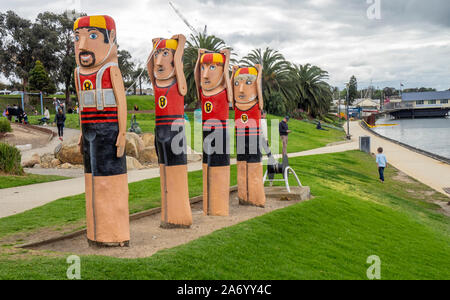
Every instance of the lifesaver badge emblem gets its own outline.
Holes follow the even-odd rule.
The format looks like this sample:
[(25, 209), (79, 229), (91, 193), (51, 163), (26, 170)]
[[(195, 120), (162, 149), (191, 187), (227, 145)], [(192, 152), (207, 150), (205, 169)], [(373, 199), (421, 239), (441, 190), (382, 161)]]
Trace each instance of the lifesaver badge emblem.
[(212, 103), (208, 101), (208, 102), (205, 103), (204, 108), (205, 113), (209, 113), (208, 114), (212, 112), (214, 107), (213, 108), (213, 104)]
[(158, 105), (160, 109), (163, 109), (167, 107), (168, 101), (167, 103), (167, 98), (164, 96), (160, 96), (158, 100)]
[(247, 114), (243, 114), (241, 117), (241, 119), (242, 123), (246, 124), (247, 123), (249, 119)]

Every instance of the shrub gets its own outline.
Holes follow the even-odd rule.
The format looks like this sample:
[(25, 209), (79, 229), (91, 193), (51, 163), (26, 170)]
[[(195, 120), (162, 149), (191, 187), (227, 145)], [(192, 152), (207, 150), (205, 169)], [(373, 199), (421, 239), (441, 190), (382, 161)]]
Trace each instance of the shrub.
[(0, 120), (0, 133), (12, 132), (11, 131), (11, 126), (9, 121), (5, 120)]
[(0, 171), (7, 174), (16, 175), (23, 175), (23, 170), (21, 164), (21, 154), (19, 150), (15, 147), (4, 143), (0, 143)]

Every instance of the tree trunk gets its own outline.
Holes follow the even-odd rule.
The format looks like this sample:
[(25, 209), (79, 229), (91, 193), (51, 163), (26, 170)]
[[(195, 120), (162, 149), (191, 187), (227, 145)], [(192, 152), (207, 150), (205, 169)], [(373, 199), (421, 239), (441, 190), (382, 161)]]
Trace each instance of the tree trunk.
[(29, 96), (30, 95), (26, 94), (28, 84), (28, 80), (27, 78), (23, 78), (22, 81), (24, 96), (24, 106), (28, 104), (29, 104)]
[(72, 105), (71, 97), (70, 92), (70, 81), (68, 84), (66, 81), (65, 88), (65, 94), (66, 104), (66, 108), (71, 107)]

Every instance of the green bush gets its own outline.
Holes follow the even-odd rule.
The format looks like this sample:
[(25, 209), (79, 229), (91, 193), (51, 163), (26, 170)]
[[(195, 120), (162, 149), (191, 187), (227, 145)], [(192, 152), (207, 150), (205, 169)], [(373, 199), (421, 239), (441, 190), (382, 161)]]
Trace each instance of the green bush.
[(12, 132), (11, 127), (10, 122), (7, 120), (0, 120), (0, 133)]
[(19, 150), (15, 147), (4, 143), (0, 143), (0, 172), (13, 175), (23, 175), (23, 170), (21, 164), (21, 154)]

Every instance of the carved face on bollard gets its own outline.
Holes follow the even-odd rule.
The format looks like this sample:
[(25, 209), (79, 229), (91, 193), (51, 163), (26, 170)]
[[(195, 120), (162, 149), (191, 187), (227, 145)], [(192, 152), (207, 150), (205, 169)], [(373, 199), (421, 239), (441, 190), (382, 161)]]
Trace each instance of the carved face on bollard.
[(158, 80), (167, 80), (175, 77), (175, 71), (174, 58), (175, 52), (178, 46), (178, 42), (175, 40), (169, 39), (171, 40), (158, 40), (154, 46), (156, 49), (153, 58), (153, 69), (154, 77)]
[(263, 107), (263, 102), (261, 80), (262, 73), (262, 69), (260, 65), (256, 65), (255, 67), (241, 68), (235, 66), (233, 69), (233, 78), (232, 76), (233, 92), (234, 97), (233, 101), (237, 106), (242, 105), (256, 104), (256, 102), (259, 102), (261, 110)]
[(204, 91), (211, 91), (217, 88), (223, 84), (224, 76), (224, 70), (225, 56), (221, 54), (213, 53), (206, 53), (208, 54), (203, 54), (200, 60), (200, 78), (201, 86)]
[(116, 29), (114, 20), (108, 16), (91, 16), (79, 18), (75, 23), (74, 28), (75, 56), (77, 65), (83, 68), (97, 68), (109, 61), (111, 57), (116, 57), (117, 50), (116, 39)]
[(182, 58), (184, 51), (184, 47), (186, 40), (184, 36), (180, 34), (181, 35), (175, 35), (170, 39), (157, 38), (153, 40), (153, 46), (152, 57), (148, 60), (147, 70), (152, 84), (162, 87), (166, 87), (173, 83), (176, 78), (177, 85), (180, 95), (184, 96), (187, 92), (186, 80), (184, 75)]

